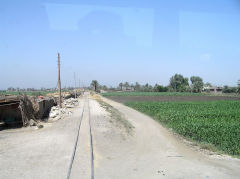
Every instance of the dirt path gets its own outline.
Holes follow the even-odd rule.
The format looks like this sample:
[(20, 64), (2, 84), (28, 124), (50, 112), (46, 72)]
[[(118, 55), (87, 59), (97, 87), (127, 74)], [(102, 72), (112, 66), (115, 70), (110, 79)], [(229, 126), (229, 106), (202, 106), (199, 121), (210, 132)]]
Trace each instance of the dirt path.
[[(158, 123), (149, 117), (130, 108), (121, 104), (102, 97), (103, 100), (122, 112), (135, 128), (133, 136), (128, 137), (121, 141), (121, 139), (110, 141), (106, 143), (111, 150), (109, 151), (114, 151), (112, 154), (102, 149), (102, 155), (106, 154), (110, 155), (108, 161), (106, 158), (102, 159), (103, 163), (111, 168), (105, 171), (107, 172), (112, 171), (112, 173), (102, 178), (127, 178), (152, 178), (239, 178), (240, 174), (240, 161), (235, 159), (210, 157), (210, 156), (195, 151), (183, 143), (176, 137)], [(119, 167), (118, 172), (114, 172), (116, 168), (114, 167)], [(98, 170), (103, 170), (107, 168), (104, 167)], [(102, 164), (98, 166), (102, 166)]]
[(84, 98), (81, 98), (79, 106), (74, 110), (73, 115), (60, 120), (51, 124), (46, 124), (43, 129), (36, 130), (28, 128), (0, 131), (0, 178), (19, 178), (36, 179), (44, 178), (57, 179), (66, 178), (71, 160), (81, 115), (84, 110), (77, 147), (70, 178), (82, 178), (87, 179), (91, 177), (91, 158), (89, 124), (89, 120), (91, 121), (93, 141), (94, 163), (94, 179), (120, 179), (125, 178), (130, 179), (175, 178), (239, 178), (240, 174), (240, 164), (239, 160), (222, 159), (213, 158), (207, 155), (194, 151), (180, 141), (158, 123), (150, 118), (134, 110), (119, 103), (103, 98), (103, 100), (119, 110), (131, 124), (134, 128), (126, 130), (126, 121), (121, 119), (116, 112), (108, 113), (114, 111), (108, 106), (103, 106), (94, 99), (89, 99), (89, 106), (84, 104)]

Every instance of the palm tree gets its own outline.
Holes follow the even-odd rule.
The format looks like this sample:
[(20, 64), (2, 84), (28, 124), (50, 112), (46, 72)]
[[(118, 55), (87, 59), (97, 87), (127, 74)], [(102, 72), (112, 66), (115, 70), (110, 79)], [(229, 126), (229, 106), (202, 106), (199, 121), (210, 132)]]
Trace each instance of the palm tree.
[(98, 81), (96, 80), (92, 80), (91, 85), (94, 89), (95, 93), (96, 92), (99, 85)]
[(119, 85), (119, 86), (122, 92), (123, 85), (122, 81)]
[(126, 91), (129, 87), (129, 83), (127, 82), (125, 82), (124, 85), (126, 89)]
[(140, 91), (141, 85), (137, 82), (136, 81), (134, 88), (136, 91)]

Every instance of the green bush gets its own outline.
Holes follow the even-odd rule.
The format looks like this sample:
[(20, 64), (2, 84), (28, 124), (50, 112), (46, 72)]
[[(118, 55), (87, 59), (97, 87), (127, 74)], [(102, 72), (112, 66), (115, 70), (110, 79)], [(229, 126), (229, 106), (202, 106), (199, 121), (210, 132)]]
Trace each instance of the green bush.
[(236, 93), (237, 92), (237, 88), (236, 87), (232, 87), (224, 86), (223, 90), (221, 91), (224, 93)]

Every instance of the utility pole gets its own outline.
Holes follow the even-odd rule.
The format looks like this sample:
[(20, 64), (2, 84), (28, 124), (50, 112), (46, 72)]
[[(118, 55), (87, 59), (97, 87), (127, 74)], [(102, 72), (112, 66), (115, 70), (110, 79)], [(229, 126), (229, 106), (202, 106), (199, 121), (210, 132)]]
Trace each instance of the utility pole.
[(75, 90), (75, 99), (76, 97), (76, 80), (75, 71), (74, 73), (74, 77), (75, 87), (74, 92)]
[(80, 78), (79, 80), (79, 91), (80, 89)]
[(61, 91), (61, 86), (60, 71), (60, 55), (58, 52), (58, 84), (59, 98), (59, 107), (62, 108), (62, 104)]

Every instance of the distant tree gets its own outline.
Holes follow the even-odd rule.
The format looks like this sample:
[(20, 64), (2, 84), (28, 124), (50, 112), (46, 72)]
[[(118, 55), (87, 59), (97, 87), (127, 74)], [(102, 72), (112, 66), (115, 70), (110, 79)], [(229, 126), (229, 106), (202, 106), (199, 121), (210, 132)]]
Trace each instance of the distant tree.
[(123, 83), (121, 83), (123, 82), (119, 83), (119, 87), (122, 92), (123, 88)]
[(108, 90), (113, 91), (115, 91), (117, 89), (111, 86), (108, 88)]
[(227, 85), (225, 86), (224, 87), (222, 91), (224, 93), (236, 93), (237, 92), (237, 88), (235, 87), (228, 87)]
[(205, 86), (213, 87), (212, 86), (212, 84), (208, 82), (204, 84), (206, 85)]
[(161, 85), (155, 84), (154, 88), (153, 89), (154, 92), (167, 92), (168, 91), (168, 87), (165, 87)]
[(36, 91), (36, 89), (32, 88), (27, 88), (27, 91)]
[(240, 95), (240, 80), (238, 80), (238, 87), (237, 91)]
[(148, 85), (147, 91), (150, 92), (154, 91), (153, 90), (153, 87), (150, 85)]
[(147, 83), (146, 84), (142, 86), (141, 91), (147, 92), (151, 91), (152, 86)]
[(149, 91), (149, 85), (150, 84), (146, 83), (143, 88), (144, 91), (147, 92)]
[(135, 89), (134, 86), (135, 88), (134, 84), (132, 84), (130, 85), (131, 89)]
[(14, 91), (16, 90), (12, 87), (10, 87), (6, 90), (9, 91)]
[(202, 78), (201, 78), (198, 76), (192, 76), (190, 79), (193, 87), (193, 91), (196, 92), (201, 92), (203, 88), (203, 82)]
[(159, 85), (158, 87), (158, 91), (161, 92), (167, 92), (168, 91), (168, 87), (166, 87)]
[(226, 84), (223, 88), (222, 92), (225, 93), (229, 93), (229, 88)]
[(130, 85), (128, 84), (130, 83), (126, 82), (125, 81), (124, 86), (127, 90), (128, 89)]
[(155, 85), (153, 88), (154, 93), (155, 92), (160, 92), (158, 90), (158, 86), (160, 85), (156, 84)]
[(184, 78), (184, 83), (185, 87), (188, 86), (189, 86), (189, 80), (186, 76), (186, 78)]
[(97, 91), (99, 84), (97, 80), (92, 80), (91, 85), (94, 89), (95, 93)]
[(137, 81), (134, 86), (134, 90), (139, 91), (140, 91), (141, 87), (141, 86)]
[(187, 86), (189, 86), (188, 79), (189, 78), (185, 78), (180, 74), (176, 74), (170, 78), (170, 83), (169, 85), (171, 89), (172, 87), (173, 91), (177, 92), (181, 92), (186, 91)]
[(152, 92), (153, 91), (153, 87), (147, 83), (143, 86), (142, 85), (141, 91), (148, 92)]
[(107, 86), (105, 85), (104, 84), (101, 88), (101, 89), (106, 91), (107, 90), (108, 90)]

